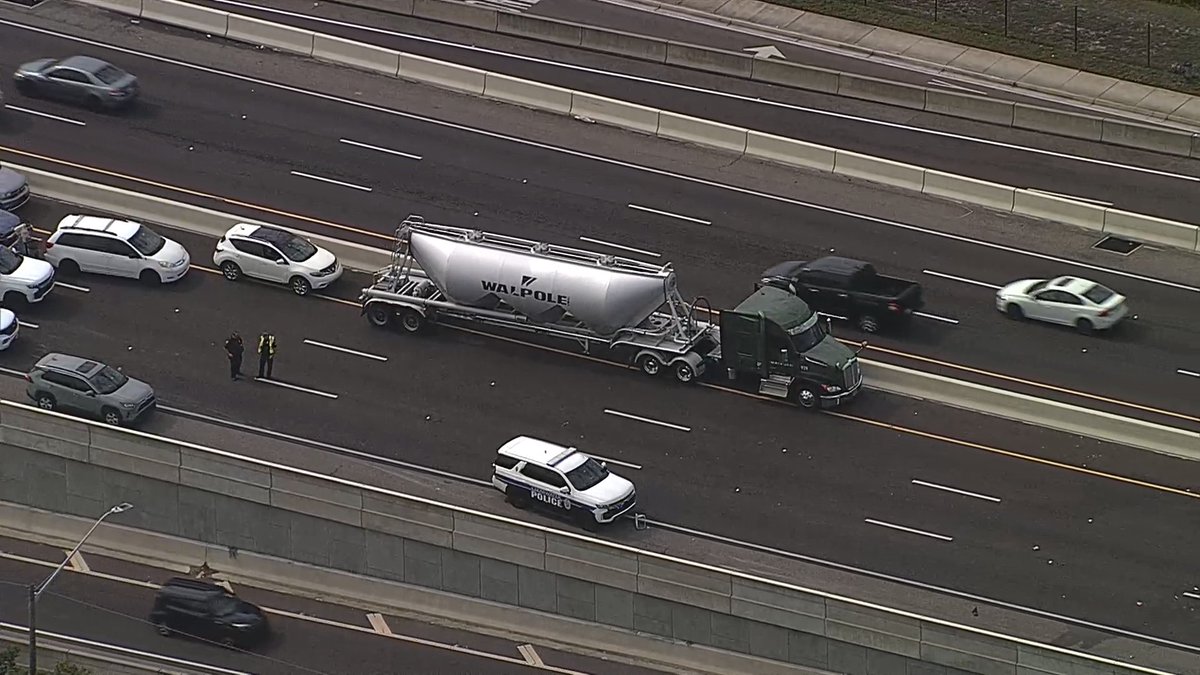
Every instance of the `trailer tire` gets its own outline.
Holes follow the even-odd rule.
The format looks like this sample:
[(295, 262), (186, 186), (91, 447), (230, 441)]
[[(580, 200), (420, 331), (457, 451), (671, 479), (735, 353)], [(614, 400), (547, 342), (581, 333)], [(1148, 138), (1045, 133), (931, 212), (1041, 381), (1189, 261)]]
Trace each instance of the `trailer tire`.
[(400, 324), (405, 333), (416, 334), (421, 332), (425, 327), (426, 323), (426, 319), (421, 313), (414, 309), (410, 308), (401, 311)]
[(795, 397), (796, 403), (802, 408), (806, 410), (818, 410), (820, 406), (820, 398), (815, 388), (809, 385), (803, 385), (797, 389)]
[(651, 377), (655, 377), (660, 374), (663, 364), (654, 354), (643, 354), (637, 358), (637, 367), (645, 374)]
[(373, 326), (381, 328), (389, 326), (392, 316), (392, 311), (386, 305), (378, 304), (370, 305), (366, 308), (365, 313), (368, 320)]
[(671, 369), (677, 381), (682, 384), (691, 384), (695, 379), (696, 373), (691, 363), (682, 360), (675, 363)]

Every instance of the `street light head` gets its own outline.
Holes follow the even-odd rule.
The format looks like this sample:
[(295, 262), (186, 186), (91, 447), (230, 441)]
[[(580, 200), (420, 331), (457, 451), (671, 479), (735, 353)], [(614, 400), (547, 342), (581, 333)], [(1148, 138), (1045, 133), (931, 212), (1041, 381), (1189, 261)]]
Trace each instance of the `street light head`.
[(115, 514), (124, 512), (133, 508), (133, 505), (127, 502), (124, 502), (112, 507), (109, 511), (110, 514)]

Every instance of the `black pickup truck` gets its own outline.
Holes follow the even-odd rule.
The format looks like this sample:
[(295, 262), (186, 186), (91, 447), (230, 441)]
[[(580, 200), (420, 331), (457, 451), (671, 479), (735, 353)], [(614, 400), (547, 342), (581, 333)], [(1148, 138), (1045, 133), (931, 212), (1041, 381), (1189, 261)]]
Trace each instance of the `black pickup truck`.
[(830, 256), (810, 261), (791, 261), (778, 264), (764, 271), (755, 287), (774, 286), (794, 293), (805, 301), (814, 311), (851, 321), (863, 332), (874, 333), (884, 326), (899, 324), (909, 319), (913, 313), (924, 306), (922, 288), (918, 283), (897, 278), (879, 275), (870, 263), (842, 257)]

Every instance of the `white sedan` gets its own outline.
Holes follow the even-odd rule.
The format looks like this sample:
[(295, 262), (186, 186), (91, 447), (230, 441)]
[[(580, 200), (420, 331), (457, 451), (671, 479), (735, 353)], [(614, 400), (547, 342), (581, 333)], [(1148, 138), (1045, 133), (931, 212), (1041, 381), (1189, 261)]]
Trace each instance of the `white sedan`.
[(1028, 318), (1074, 327), (1083, 334), (1090, 334), (1094, 331), (1110, 329), (1129, 313), (1125, 297), (1098, 283), (1076, 277), (1062, 276), (1050, 280), (1038, 279), (1025, 279), (1013, 282), (1000, 289), (996, 295), (996, 308), (1014, 319)]

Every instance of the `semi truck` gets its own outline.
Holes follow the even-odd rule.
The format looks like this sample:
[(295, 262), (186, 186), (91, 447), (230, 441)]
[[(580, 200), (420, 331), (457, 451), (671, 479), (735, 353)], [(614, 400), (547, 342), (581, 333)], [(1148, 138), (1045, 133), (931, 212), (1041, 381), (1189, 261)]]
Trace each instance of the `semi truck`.
[(751, 390), (810, 409), (834, 407), (855, 398), (862, 387), (862, 375), (857, 353), (832, 337), (815, 313), (793, 293), (769, 286), (760, 288), (733, 309), (715, 312), (703, 297), (687, 304), (678, 290), (674, 267), (474, 229), (430, 223), (413, 214), (398, 227), (389, 265), (375, 273), (372, 284), (360, 292), (361, 312), (374, 327), (398, 326), (403, 333), (421, 333), (432, 324), (461, 322), (573, 341), (587, 354), (602, 350), (606, 358), (633, 365), (648, 377), (665, 375), (685, 384), (704, 379)]

